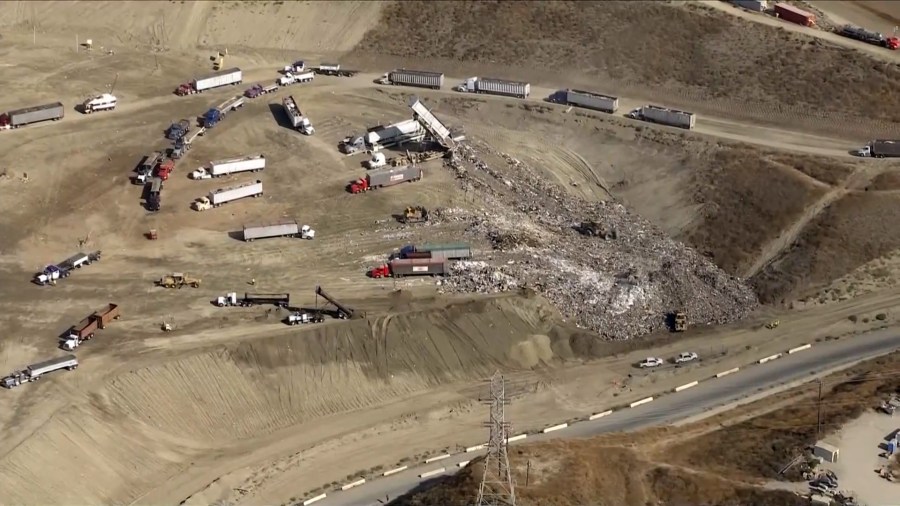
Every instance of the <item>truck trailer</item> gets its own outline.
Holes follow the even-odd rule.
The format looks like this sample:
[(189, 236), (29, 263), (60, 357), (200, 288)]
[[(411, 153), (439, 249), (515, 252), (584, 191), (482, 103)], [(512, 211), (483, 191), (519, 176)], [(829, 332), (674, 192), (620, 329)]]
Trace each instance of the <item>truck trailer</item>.
[(447, 259), (443, 258), (417, 258), (413, 259), (395, 259), (386, 264), (374, 268), (369, 272), (369, 276), (373, 278), (380, 278), (392, 276), (396, 278), (413, 275), (444, 275), (449, 273), (449, 265)]
[(357, 70), (342, 69), (339, 63), (320, 63), (319, 66), (313, 69), (316, 74), (341, 77), (353, 77), (360, 72)]
[(609, 113), (614, 113), (618, 108), (619, 98), (591, 92), (571, 89), (566, 89), (556, 93), (560, 101), (567, 105), (579, 107), (601, 111)]
[(261, 180), (229, 188), (216, 190), (201, 198), (194, 202), (194, 210), (201, 211), (207, 210), (213, 207), (218, 207), (226, 203), (245, 198), (252, 197), (256, 198), (263, 195), (263, 188)]
[(308, 225), (301, 226), (294, 220), (292, 221), (267, 225), (251, 226), (244, 226), (243, 231), (243, 237), (246, 242), (251, 242), (256, 239), (280, 237), (294, 237), (304, 239), (314, 239), (315, 235), (315, 231)]
[(213, 161), (209, 162), (206, 166), (199, 168), (191, 173), (190, 177), (196, 180), (214, 178), (244, 172), (258, 172), (262, 170), (266, 167), (266, 157), (262, 154), (256, 154), (238, 158)]
[(419, 246), (413, 245), (407, 245), (400, 249), (400, 258), (426, 258), (454, 260), (462, 260), (471, 259), (473, 255), (471, 246), (466, 243), (426, 243)]
[(40, 379), (42, 375), (62, 369), (66, 369), (71, 371), (76, 369), (78, 365), (77, 358), (73, 355), (69, 354), (61, 357), (33, 364), (22, 370), (15, 371), (1, 380), (0, 385), (6, 388), (12, 388), (28, 382), (36, 381)]
[(38, 285), (55, 285), (58, 280), (69, 276), (72, 271), (100, 260), (101, 256), (101, 251), (94, 251), (96, 252), (86, 253), (80, 252), (66, 259), (60, 263), (46, 266), (41, 272), (35, 275), (34, 280)]
[(880, 33), (867, 30), (863, 28), (851, 25), (845, 25), (836, 30), (839, 35), (871, 44), (895, 50), (900, 48), (900, 38), (894, 37), (886, 37)]
[(304, 71), (295, 73), (289, 72), (277, 79), (276, 84), (280, 86), (287, 86), (300, 83), (310, 82), (314, 80), (315, 72), (311, 70)]
[(900, 140), (873, 140), (867, 145), (853, 152), (854, 155), (863, 157), (886, 158), (900, 157)]
[(305, 135), (312, 135), (316, 132), (310, 121), (300, 110), (293, 96), (289, 96), (283, 99), (282, 104), (291, 126)]
[(208, 129), (213, 127), (227, 115), (230, 111), (234, 111), (243, 106), (245, 102), (245, 98), (241, 95), (240, 95), (227, 99), (227, 100), (215, 107), (211, 108), (204, 114), (202, 122), (204, 128)]
[(688, 129), (693, 129), (696, 122), (696, 114), (688, 112), (671, 109), (653, 105), (647, 105), (631, 111), (627, 116), (632, 119), (635, 119)]
[(0, 115), (0, 129), (18, 128), (30, 124), (49, 120), (58, 121), (64, 117), (64, 108), (63, 104), (59, 102), (9, 111)]
[(379, 84), (390, 85), (400, 85), (439, 89), (443, 86), (444, 78), (444, 74), (439, 72), (402, 69), (396, 69), (384, 74), (378, 81)]
[(82, 105), (82, 110), (84, 114), (89, 114), (100, 111), (110, 111), (115, 109), (117, 105), (117, 99), (114, 95), (107, 93), (103, 93), (103, 94), (96, 96), (85, 101)]
[(233, 306), (247, 307), (257, 305), (262, 305), (271, 304), (280, 307), (288, 307), (290, 304), (290, 293), (268, 294), (258, 294), (246, 293), (242, 298), (238, 297), (236, 292), (231, 292), (223, 296), (217, 297), (215, 304), (220, 307)]
[(232, 68), (220, 71), (204, 77), (179, 85), (175, 92), (178, 96), (183, 96), (201, 92), (223, 86), (230, 85), (236, 85), (242, 83), (242, 71), (238, 68)]
[(251, 99), (259, 97), (259, 96), (275, 92), (280, 88), (278, 84), (267, 85), (257, 84), (247, 89), (244, 93), (244, 96)]
[(737, 6), (756, 12), (765, 12), (768, 8), (768, 0), (730, 0), (731, 3)]
[(456, 91), (471, 93), (479, 93), (513, 97), (524, 99), (528, 97), (530, 93), (530, 85), (529, 83), (506, 80), (494, 78), (487, 78), (471, 77), (456, 87)]
[(423, 170), (416, 166), (405, 166), (407, 167), (388, 168), (378, 169), (369, 171), (365, 176), (349, 184), (348, 189), (349, 192), (355, 194), (383, 187), (390, 186), (405, 182), (412, 182), (420, 180), (423, 176)]
[(779, 2), (774, 5), (774, 12), (777, 17), (796, 24), (809, 27), (815, 26), (816, 22), (816, 18), (814, 14), (798, 8), (790, 4)]

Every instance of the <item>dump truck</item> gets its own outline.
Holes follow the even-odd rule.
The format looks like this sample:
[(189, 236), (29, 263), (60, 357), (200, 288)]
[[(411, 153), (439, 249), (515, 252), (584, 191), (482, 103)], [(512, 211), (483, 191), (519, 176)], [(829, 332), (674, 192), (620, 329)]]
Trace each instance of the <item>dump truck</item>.
[(132, 183), (141, 185), (146, 183), (146, 181), (150, 178), (155, 167), (163, 157), (163, 153), (158, 151), (146, 155), (138, 165), (135, 171), (135, 175), (132, 179)]
[(91, 340), (94, 336), (97, 329), (105, 329), (110, 322), (120, 317), (120, 311), (118, 305), (111, 303), (104, 307), (89, 316), (76, 325), (70, 328), (68, 332), (60, 341), (60, 347), (67, 351), (72, 351), (86, 341)]
[(419, 256), (419, 258), (429, 258), (453, 260), (463, 260), (473, 258), (473, 253), (470, 245), (466, 243), (426, 243), (419, 246), (413, 245), (407, 245), (400, 249), (400, 254), (401, 258), (414, 258), (416, 254), (426, 254), (429, 256)]
[(353, 318), (356, 314), (354, 309), (344, 305), (331, 296), (322, 289), (321, 286), (317, 286), (315, 292), (317, 297), (320, 296), (337, 308), (336, 317), (340, 319), (346, 319)]
[(183, 119), (172, 123), (168, 128), (166, 132), (166, 138), (170, 140), (174, 141), (184, 136), (190, 131), (191, 127), (191, 121), (187, 119)]
[(191, 277), (183, 273), (176, 272), (171, 274), (170, 274), (163, 277), (156, 282), (156, 285), (165, 288), (181, 288), (185, 286), (190, 286), (197, 289), (201, 283), (201, 279)]
[(529, 83), (493, 78), (486, 78), (472, 77), (467, 79), (455, 88), (458, 92), (488, 94), (513, 97), (524, 99), (528, 97), (530, 93), (530, 85)]
[(117, 97), (108, 93), (103, 93), (103, 94), (87, 99), (82, 105), (82, 110), (84, 114), (89, 114), (100, 111), (111, 111), (115, 109), (117, 105)]
[(652, 105), (646, 105), (630, 112), (627, 116), (628, 118), (640, 120), (687, 129), (693, 129), (696, 123), (696, 114), (688, 112)]
[(352, 182), (348, 186), (348, 192), (355, 194), (387, 186), (394, 185), (405, 182), (412, 182), (420, 180), (424, 173), (419, 167), (413, 166), (398, 168), (390, 168), (378, 169), (370, 171), (363, 177)]
[(275, 224), (255, 226), (244, 226), (243, 231), (243, 237), (246, 242), (251, 242), (256, 239), (280, 237), (292, 237), (310, 240), (315, 238), (315, 231), (308, 224), (301, 227), (297, 221), (290, 221)]
[(72, 271), (100, 260), (102, 255), (101, 250), (88, 253), (80, 252), (64, 260), (60, 263), (46, 266), (43, 270), (35, 275), (34, 280), (38, 285), (55, 285), (58, 280), (69, 276)]
[(815, 26), (816, 22), (816, 18), (814, 14), (798, 8), (790, 4), (780, 2), (774, 5), (774, 12), (777, 17), (796, 24), (809, 27)]
[(163, 180), (158, 177), (154, 177), (150, 180), (146, 206), (147, 210), (154, 212), (161, 210), (161, 191), (163, 187)]
[(312, 135), (316, 132), (310, 121), (300, 110), (293, 96), (289, 96), (283, 99), (282, 104), (291, 126), (305, 135)]
[(213, 207), (218, 207), (226, 203), (244, 198), (251, 197), (257, 198), (263, 195), (263, 188), (261, 180), (229, 188), (216, 190), (205, 197), (200, 198), (193, 203), (194, 210), (201, 211), (207, 210)]
[(227, 100), (215, 107), (211, 108), (204, 114), (202, 122), (203, 123), (203, 127), (207, 129), (212, 128), (219, 122), (231, 111), (237, 110), (239, 108), (243, 107), (245, 100), (244, 96), (238, 95)]
[(0, 384), (5, 388), (13, 388), (21, 385), (21, 384), (39, 380), (42, 375), (62, 369), (66, 369), (71, 371), (76, 369), (78, 365), (77, 358), (73, 355), (65, 355), (65, 356), (33, 364), (22, 370), (16, 371), (0, 380)]
[(230, 68), (180, 85), (175, 91), (176, 95), (183, 96), (201, 92), (219, 87), (230, 85), (236, 85), (242, 83), (242, 71), (238, 68)]
[(92, 316), (98, 320), (98, 327), (104, 330), (109, 323), (120, 318), (121, 316), (121, 311), (119, 305), (112, 303), (108, 303), (106, 306), (96, 311)]
[(262, 154), (249, 155), (250, 156), (215, 161), (211, 161), (205, 166), (191, 172), (190, 177), (195, 180), (214, 178), (244, 172), (259, 172), (266, 168), (266, 157)]
[(294, 73), (289, 72), (277, 79), (276, 83), (280, 86), (288, 86), (293, 84), (309, 82), (313, 81), (316, 72), (310, 70), (302, 72)]
[(396, 278), (413, 275), (444, 275), (449, 273), (449, 264), (446, 258), (409, 258), (405, 259), (395, 259), (386, 264), (374, 268), (369, 271), (369, 276), (373, 278), (394, 277)]
[(259, 96), (275, 92), (280, 88), (278, 84), (267, 85), (257, 84), (251, 87), (244, 92), (244, 96), (251, 99), (259, 97)]
[(319, 66), (313, 69), (315, 73), (328, 76), (347, 77), (353, 77), (360, 72), (357, 70), (342, 69), (340, 64), (332, 63), (320, 63)]
[(49, 120), (58, 121), (64, 117), (64, 108), (63, 104), (59, 102), (10, 111), (0, 114), (0, 129), (18, 128), (30, 124)]
[(260, 294), (246, 293), (241, 299), (236, 292), (231, 292), (223, 296), (217, 297), (215, 304), (220, 307), (233, 306), (247, 307), (257, 305), (264, 305), (271, 304), (280, 307), (288, 307), (290, 303), (290, 293), (268, 294)]
[(567, 105), (585, 108), (610, 113), (614, 113), (618, 108), (619, 98), (581, 90), (566, 89), (562, 90), (557, 93), (558, 101)]
[(444, 78), (444, 74), (439, 72), (424, 71), (404, 69), (396, 69), (384, 74), (378, 81), (379, 84), (388, 85), (400, 85), (439, 89), (443, 86)]
[(856, 156), (882, 158), (887, 158), (900, 157), (900, 140), (874, 140), (865, 146), (853, 152)]

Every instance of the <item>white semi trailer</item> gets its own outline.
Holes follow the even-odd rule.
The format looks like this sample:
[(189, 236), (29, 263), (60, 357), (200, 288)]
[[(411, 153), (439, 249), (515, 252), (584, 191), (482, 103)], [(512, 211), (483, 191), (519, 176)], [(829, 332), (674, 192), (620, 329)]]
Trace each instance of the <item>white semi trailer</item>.
[(266, 159), (264, 155), (260, 154), (256, 154), (243, 157), (209, 162), (206, 166), (199, 168), (191, 173), (191, 178), (197, 180), (206, 179), (244, 172), (258, 172), (262, 170), (266, 167)]
[(27, 366), (25, 369), (14, 372), (0, 380), (0, 385), (6, 388), (12, 388), (20, 385), (24, 383), (36, 381), (42, 377), (42, 375), (62, 369), (73, 370), (77, 368), (78, 362), (75, 356), (70, 354), (62, 357), (41, 362)]
[(630, 112), (627, 117), (656, 123), (688, 129), (693, 129), (696, 123), (696, 114), (688, 112), (671, 109), (653, 105), (646, 105)]
[(245, 241), (250, 242), (256, 239), (280, 237), (296, 237), (304, 239), (314, 239), (315, 235), (315, 231), (308, 224), (301, 227), (297, 221), (285, 222), (267, 225), (247, 226), (243, 227), (243, 237)]
[(258, 180), (257, 181), (248, 183), (230, 188), (217, 190), (210, 193), (207, 197), (202, 197), (195, 201), (193, 206), (195, 210), (200, 211), (208, 210), (213, 207), (218, 207), (223, 204), (244, 198), (253, 197), (255, 198), (263, 195), (263, 189), (262, 182)]

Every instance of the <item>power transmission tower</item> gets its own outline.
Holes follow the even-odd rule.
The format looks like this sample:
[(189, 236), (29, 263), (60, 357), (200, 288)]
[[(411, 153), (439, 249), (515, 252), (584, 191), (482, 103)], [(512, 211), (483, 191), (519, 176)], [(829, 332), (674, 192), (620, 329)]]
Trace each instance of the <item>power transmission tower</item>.
[(509, 465), (507, 446), (510, 424), (505, 421), (505, 405), (509, 403), (505, 395), (505, 384), (503, 376), (497, 370), (490, 380), (490, 397), (482, 402), (490, 405), (490, 420), (484, 424), (489, 428), (488, 450), (484, 463), (484, 472), (475, 506), (515, 506), (515, 497), (514, 484)]

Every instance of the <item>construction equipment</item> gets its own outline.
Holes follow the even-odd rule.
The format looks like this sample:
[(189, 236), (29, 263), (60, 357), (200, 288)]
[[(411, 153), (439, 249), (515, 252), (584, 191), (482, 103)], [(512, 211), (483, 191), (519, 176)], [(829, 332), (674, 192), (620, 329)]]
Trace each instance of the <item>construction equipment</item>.
[(469, 77), (454, 89), (457, 91), (467, 93), (479, 93), (513, 97), (524, 99), (528, 97), (530, 93), (530, 84), (525, 82), (520, 82), (494, 78), (489, 78)]
[(171, 323), (165, 322), (163, 322), (161, 326), (162, 331), (164, 332), (168, 332), (173, 331), (174, 327)]
[(673, 332), (682, 332), (686, 330), (687, 326), (686, 314), (681, 311), (676, 311), (673, 315)]
[(181, 288), (186, 285), (197, 289), (201, 283), (201, 279), (191, 277), (183, 273), (177, 273), (177, 272), (165, 276), (156, 282), (157, 285), (165, 288)]
[(0, 130), (5, 129), (13, 129), (30, 124), (48, 120), (57, 121), (64, 117), (64, 105), (59, 102), (49, 104), (31, 107), (0, 113)]
[(15, 371), (9, 375), (0, 380), (0, 385), (6, 388), (11, 388), (16, 387), (22, 384), (39, 380), (43, 374), (63, 369), (66, 369), (71, 371), (76, 369), (78, 365), (77, 358), (73, 355), (65, 355), (65, 356), (30, 365), (23, 370)]
[(777, 328), (780, 324), (780, 320), (774, 320), (767, 323), (766, 322), (765, 328), (768, 329), (773, 329)]
[(58, 280), (69, 276), (72, 271), (100, 260), (102, 252), (99, 251), (88, 253), (84, 253), (80, 252), (57, 264), (48, 265), (40, 272), (35, 274), (34, 282), (40, 285), (55, 285)]
[(402, 223), (416, 223), (428, 221), (428, 212), (426, 208), (422, 206), (410, 206), (405, 209), (401, 218)]
[(577, 228), (578, 232), (589, 237), (599, 237), (605, 239), (617, 239), (617, 234), (616, 230), (608, 227), (596, 221), (587, 221), (581, 223)]
[(340, 319), (346, 319), (353, 318), (355, 314), (354, 310), (342, 304), (330, 296), (319, 286), (317, 286), (315, 291), (316, 295), (322, 297), (337, 308), (336, 317)]

